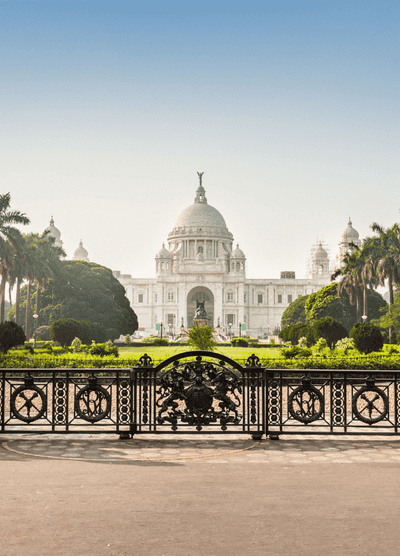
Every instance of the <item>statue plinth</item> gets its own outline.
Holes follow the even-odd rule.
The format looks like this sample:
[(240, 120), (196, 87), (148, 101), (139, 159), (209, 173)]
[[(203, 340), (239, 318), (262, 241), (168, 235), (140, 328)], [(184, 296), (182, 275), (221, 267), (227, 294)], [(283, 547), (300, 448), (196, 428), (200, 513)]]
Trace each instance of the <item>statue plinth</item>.
[(194, 318), (192, 322), (193, 323), (193, 327), (198, 326), (208, 326), (209, 324), (209, 322), (207, 318)]

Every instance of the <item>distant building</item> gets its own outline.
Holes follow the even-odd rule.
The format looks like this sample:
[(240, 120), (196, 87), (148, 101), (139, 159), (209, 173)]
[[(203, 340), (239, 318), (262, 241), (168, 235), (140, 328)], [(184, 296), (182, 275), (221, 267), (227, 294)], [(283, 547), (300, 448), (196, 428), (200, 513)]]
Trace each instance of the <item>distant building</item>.
[[(199, 174), (200, 182), (196, 192), (194, 203), (181, 212), (172, 231), (168, 235), (166, 247), (164, 242), (155, 257), (155, 277), (144, 279), (114, 271), (114, 275), (124, 286), (132, 307), (138, 316), (140, 335), (158, 334), (162, 323), (164, 334), (177, 334), (180, 328), (191, 328), (198, 303), (203, 301), (209, 324), (220, 329), (220, 333), (236, 335), (243, 334), (260, 337), (270, 334), (280, 327), (282, 314), (291, 302), (301, 296), (315, 292), (330, 282), (332, 270), (327, 246), (320, 241), (312, 248), (308, 276), (303, 279), (295, 278), (295, 271), (287, 270), (280, 272), (280, 278), (252, 279), (246, 277), (246, 257), (238, 243), (234, 248), (234, 239), (221, 213), (208, 203), (202, 181), (202, 174)], [(350, 222), (343, 233), (339, 245), (339, 258), (340, 262), (352, 243), (360, 245), (359, 235)], [(73, 256), (73, 260), (89, 261), (88, 253), (81, 240)], [(62, 246), (61, 235), (52, 218), (47, 229), (56, 240), (56, 244)]]
[(242, 324), (241, 334), (264, 337), (279, 328), (283, 312), (292, 301), (299, 297), (316, 291), (330, 282), (331, 268), (327, 252), (320, 243), (312, 254), (310, 277), (297, 280), (293, 271), (281, 271), (280, 278), (252, 279), (246, 277), (246, 257), (239, 245), (234, 246), (234, 239), (221, 213), (208, 203), (201, 175), (193, 204), (180, 214), (173, 229), (168, 236), (168, 249), (164, 243), (155, 258), (156, 277), (146, 279), (136, 278), (118, 271), (113, 273), (124, 286), (132, 307), (138, 316), (140, 330), (145, 335), (156, 334), (162, 322), (164, 333), (177, 333), (180, 327), (191, 328), (197, 303), (203, 300), (210, 326), (219, 326), (224, 333), (240, 334), (238, 325)]

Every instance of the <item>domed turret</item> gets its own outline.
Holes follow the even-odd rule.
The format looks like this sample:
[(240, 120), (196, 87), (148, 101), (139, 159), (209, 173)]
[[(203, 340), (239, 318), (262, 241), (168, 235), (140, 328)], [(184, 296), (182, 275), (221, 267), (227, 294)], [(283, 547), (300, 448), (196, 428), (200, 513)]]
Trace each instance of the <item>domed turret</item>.
[(344, 257), (348, 252), (352, 250), (351, 245), (352, 244), (359, 246), (362, 244), (359, 238), (359, 233), (352, 227), (352, 223), (350, 217), (347, 227), (342, 234), (341, 241), (339, 245), (339, 259), (341, 264)]
[(245, 256), (243, 252), (239, 247), (239, 244), (237, 244), (231, 255), (230, 262), (230, 272), (232, 273), (245, 272), (245, 260), (246, 260)]
[(161, 259), (171, 258), (171, 254), (165, 247), (165, 243), (163, 243), (162, 247), (158, 252), (156, 255), (156, 258)]
[(163, 243), (162, 248), (158, 252), (155, 257), (156, 261), (156, 271), (157, 275), (162, 275), (171, 273), (172, 267), (172, 257), (170, 252), (165, 248), (165, 244)]
[(244, 253), (243, 252), (239, 247), (239, 244), (237, 244), (235, 249), (234, 250), (231, 255), (231, 258), (240, 258), (244, 259), (245, 257)]
[(348, 243), (352, 242), (356, 242), (359, 238), (359, 233), (352, 227), (352, 223), (350, 217), (349, 220), (347, 227), (344, 231), (342, 235), (342, 241), (347, 241)]
[(320, 241), (319, 244), (312, 257), (311, 272), (312, 278), (326, 277), (329, 276), (329, 257), (327, 251), (323, 247)]
[(73, 260), (78, 260), (85, 261), (89, 262), (88, 253), (88, 251), (83, 247), (83, 243), (80, 239), (79, 247), (74, 251)]
[(54, 245), (57, 247), (62, 247), (63, 243), (61, 240), (61, 233), (59, 229), (55, 227), (54, 222), (53, 216), (52, 216), (50, 221), (50, 225), (45, 229), (45, 232), (48, 232), (48, 236), (49, 236), (55, 239)]

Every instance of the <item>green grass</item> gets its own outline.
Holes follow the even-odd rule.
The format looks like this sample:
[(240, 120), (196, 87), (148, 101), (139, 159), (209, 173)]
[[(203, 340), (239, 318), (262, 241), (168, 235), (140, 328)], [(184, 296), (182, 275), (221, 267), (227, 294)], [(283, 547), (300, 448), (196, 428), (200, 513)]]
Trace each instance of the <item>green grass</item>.
[[(123, 347), (119, 347), (119, 358), (138, 358), (145, 354), (149, 355), (154, 361), (161, 361), (177, 354), (192, 351), (189, 346), (173, 346), (169, 347), (163, 346), (158, 347), (149, 346), (137, 347), (125, 346)], [(275, 348), (257, 348), (253, 347), (249, 348), (225, 346), (217, 347), (213, 351), (217, 353), (220, 353), (235, 360), (244, 360), (254, 353), (260, 358), (275, 358), (279, 357), (280, 350)]]

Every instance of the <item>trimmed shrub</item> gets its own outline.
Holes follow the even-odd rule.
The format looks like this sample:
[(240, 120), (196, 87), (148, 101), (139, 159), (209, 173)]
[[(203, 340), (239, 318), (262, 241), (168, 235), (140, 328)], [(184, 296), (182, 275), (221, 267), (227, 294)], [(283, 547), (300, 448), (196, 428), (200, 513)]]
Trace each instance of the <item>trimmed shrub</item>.
[(37, 328), (36, 333), (36, 339), (38, 340), (45, 341), (49, 341), (50, 339), (50, 326), (41, 326)]
[(77, 321), (73, 319), (62, 318), (55, 321), (51, 323), (50, 329), (50, 333), (51, 339), (57, 341), (64, 347), (71, 344), (75, 337), (80, 336), (82, 329), (81, 322)]
[(10, 348), (24, 344), (26, 338), (23, 329), (19, 325), (14, 322), (10, 321), (5, 322), (0, 324), (0, 352), (6, 353)]
[(375, 326), (369, 323), (356, 323), (350, 333), (350, 336), (354, 341), (356, 348), (362, 353), (367, 354), (373, 352), (379, 351), (382, 349), (384, 342), (383, 337), (379, 329)]
[(235, 347), (248, 347), (249, 343), (245, 338), (238, 337), (240, 338), (233, 338), (231, 341), (231, 345)]
[(102, 357), (112, 355), (118, 358), (119, 354), (117, 346), (106, 344), (108, 343), (97, 343), (99, 344), (92, 343), (92, 344), (89, 349), (89, 354), (94, 356), (98, 356)]
[(77, 353), (81, 351), (82, 349), (82, 344), (81, 340), (77, 337), (75, 337), (71, 344), (71, 348), (72, 346), (73, 353)]
[(324, 338), (326, 341), (330, 349), (341, 339), (348, 336), (348, 333), (344, 326), (337, 321), (331, 317), (323, 317), (315, 322), (312, 327), (315, 338)]

